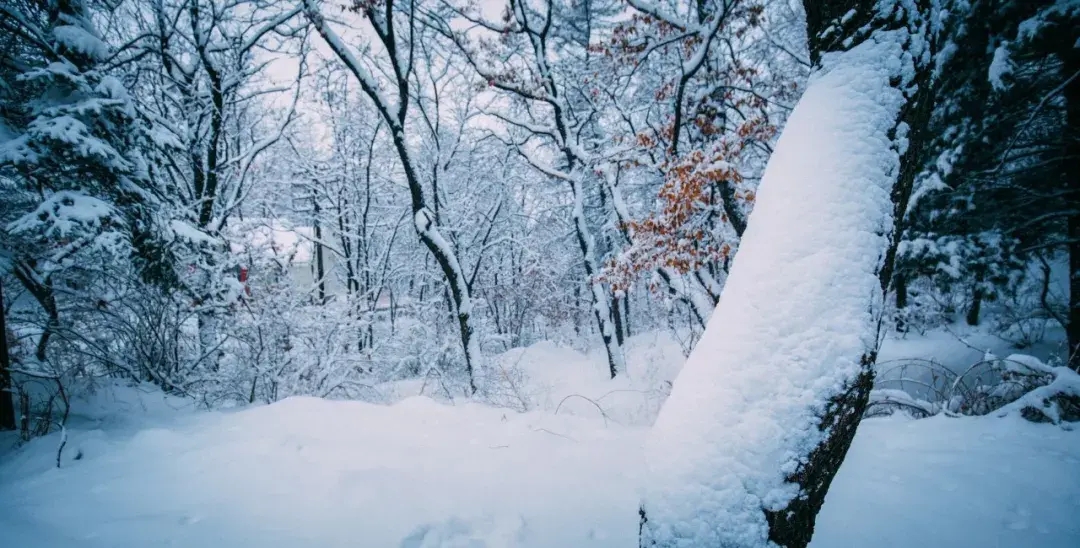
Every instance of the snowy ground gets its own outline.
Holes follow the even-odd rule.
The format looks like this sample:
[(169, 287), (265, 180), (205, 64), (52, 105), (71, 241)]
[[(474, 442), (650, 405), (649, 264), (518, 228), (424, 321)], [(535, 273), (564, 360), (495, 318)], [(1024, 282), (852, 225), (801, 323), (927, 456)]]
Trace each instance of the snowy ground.
[[(523, 414), (474, 404), (451, 406), (416, 396), (390, 406), (296, 398), (270, 405), (229, 412), (201, 412), (154, 392), (125, 388), (102, 390), (75, 411), (61, 469), (54, 468), (58, 433), (9, 451), (10, 438), (0, 441), (0, 540), (12, 547), (277, 546), (452, 547), (636, 547), (637, 513), (646, 427), (632, 425), (643, 414), (616, 410), (650, 404), (645, 387), (606, 385), (590, 375), (559, 381), (569, 368), (603, 364), (570, 351), (542, 346), (505, 357), (530, 372), (554, 356), (547, 380), (529, 382), (533, 412)], [(820, 516), (813, 547), (1072, 547), (1080, 544), (1080, 433), (1012, 418), (889, 418), (865, 420)], [(638, 372), (652, 368), (659, 384), (669, 373), (670, 347), (638, 341)], [(576, 382), (591, 399), (607, 403), (608, 421), (588, 401), (564, 396)]]

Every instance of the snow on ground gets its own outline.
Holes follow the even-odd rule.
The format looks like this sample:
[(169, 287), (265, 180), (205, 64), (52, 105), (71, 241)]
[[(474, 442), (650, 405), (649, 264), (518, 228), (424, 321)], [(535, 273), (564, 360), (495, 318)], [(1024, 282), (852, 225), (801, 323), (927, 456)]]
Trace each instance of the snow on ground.
[(641, 429), (607, 429), (596, 421), (546, 414), (520, 414), (476, 404), (448, 406), (417, 396), (390, 406), (299, 397), (241, 411), (185, 414), (160, 426), (134, 429), (72, 431), (61, 469), (54, 468), (57, 435), (35, 440), (0, 464), (0, 530), (12, 529), (31, 546), (354, 546), (377, 547), (494, 546), (631, 546), (636, 540), (637, 500), (633, 475), (639, 470)]
[[(516, 348), (492, 358), (486, 368), (492, 381), (484, 384), (486, 401), (515, 410), (538, 411), (595, 418), (626, 426), (647, 426), (652, 424), (685, 359), (679, 343), (667, 332), (651, 332), (630, 337), (624, 346), (627, 374), (611, 380), (604, 348), (600, 345), (587, 354), (545, 340), (525, 348)], [(384, 389), (384, 401), (397, 401), (411, 396), (428, 395), (440, 399), (446, 399), (446, 392), (435, 379), (415, 379), (393, 383)]]
[(972, 388), (978, 385), (996, 383), (999, 376), (990, 369), (989, 357), (1005, 358), (1018, 352), (1035, 357), (1045, 363), (1056, 365), (1061, 364), (1066, 354), (1065, 333), (1059, 329), (1049, 331), (1041, 341), (1028, 347), (1018, 348), (1011, 342), (995, 335), (983, 327), (973, 327), (959, 324), (935, 329), (922, 333), (894, 334), (884, 340), (878, 357), (876, 387), (880, 389), (902, 390), (915, 398), (938, 402), (948, 398), (948, 392), (957, 386), (957, 376), (962, 386)]
[(864, 420), (826, 499), (811, 548), (1001, 547), (1080, 547), (1080, 525), (1075, 518), (1080, 508), (1080, 433), (1053, 426), (1032, 424), (1014, 417), (949, 418), (941, 416), (916, 421), (898, 416)]
[[(62, 469), (54, 468), (59, 433), (11, 450), (11, 438), (0, 438), (0, 536), (7, 547), (116, 547), (309, 546), (418, 547), (636, 547), (645, 427), (633, 424), (649, 414), (633, 408), (652, 404), (634, 392), (605, 394), (614, 390), (636, 390), (677, 373), (677, 343), (653, 336), (636, 339), (627, 360), (638, 381), (603, 381), (603, 356), (588, 356), (544, 343), (502, 357), (529, 375), (529, 393), (538, 394), (536, 411), (524, 414), (475, 404), (450, 405), (410, 396), (391, 406), (301, 398), (240, 410), (216, 412), (194, 411), (188, 402), (145, 389), (118, 387), (102, 389), (74, 409)], [(886, 418), (865, 420), (819, 518), (813, 548), (880, 547), (1035, 546), (1052, 548), (1080, 546), (1080, 433), (1012, 418)], [(590, 403), (571, 397), (555, 416), (553, 406), (574, 392), (604, 404), (607, 422)]]
[(1018, 348), (1011, 342), (988, 332), (985, 327), (973, 327), (959, 324), (951, 326), (930, 330), (924, 333), (911, 333), (899, 336), (894, 334), (884, 340), (877, 359), (879, 373), (887, 373), (891, 365), (915, 358), (933, 360), (953, 371), (960, 372), (984, 358), (985, 353), (989, 352), (998, 356), (1004, 356), (1018, 352), (1032, 355), (1047, 363), (1064, 358), (1064, 346), (1065, 334), (1060, 328), (1048, 332), (1043, 340), (1029, 348)]

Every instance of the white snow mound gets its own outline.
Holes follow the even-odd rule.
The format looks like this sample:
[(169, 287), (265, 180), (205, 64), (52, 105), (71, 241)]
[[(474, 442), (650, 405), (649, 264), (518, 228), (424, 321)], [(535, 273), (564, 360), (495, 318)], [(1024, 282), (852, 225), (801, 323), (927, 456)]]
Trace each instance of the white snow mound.
[[(80, 403), (72, 420), (62, 468), (54, 468), (59, 433), (34, 440), (12, 453), (0, 435), (0, 538), (11, 548), (275, 547), (454, 548), (627, 548), (637, 546), (637, 481), (643, 469), (641, 429), (608, 424), (598, 418), (521, 414), (473, 405), (450, 406), (415, 397), (390, 406), (300, 398), (230, 413), (191, 412), (181, 401), (150, 391), (117, 390), (100, 391), (89, 405)], [(813, 544), (815, 548), (1006, 546), (1074, 547), (1080, 544), (1080, 482), (1074, 481), (1080, 460), (1080, 433), (1009, 417), (909, 420), (892, 417), (865, 421), (823, 507)]]

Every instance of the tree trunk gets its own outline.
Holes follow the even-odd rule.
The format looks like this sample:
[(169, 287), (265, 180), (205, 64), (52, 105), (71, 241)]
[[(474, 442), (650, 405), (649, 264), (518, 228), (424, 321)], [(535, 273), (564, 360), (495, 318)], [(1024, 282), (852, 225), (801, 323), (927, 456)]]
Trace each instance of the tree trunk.
[(982, 292), (980, 287), (977, 283), (972, 292), (972, 300), (965, 319), (968, 326), (978, 326), (981, 314), (981, 309), (983, 298)]
[(1064, 174), (1065, 182), (1069, 190), (1068, 198), (1073, 205), (1071, 214), (1067, 221), (1067, 234), (1069, 262), (1069, 307), (1067, 331), (1069, 350), (1068, 363), (1071, 368), (1080, 372), (1080, 78), (1074, 77), (1080, 70), (1080, 52), (1075, 48), (1067, 48), (1063, 56), (1063, 75), (1067, 78), (1072, 77), (1072, 81), (1066, 88), (1064, 94), (1067, 112), (1067, 125), (1065, 139), (1064, 164), (1065, 170)]
[(38, 303), (47, 314), (47, 320), (40, 335), (36, 346), (35, 357), (37, 361), (42, 362), (46, 361), (48, 344), (52, 335), (59, 327), (59, 316), (51, 279), (47, 275), (43, 278), (36, 273), (33, 266), (25, 262), (17, 263), (12, 272), (15, 277)]
[(904, 311), (908, 305), (908, 294), (907, 279), (904, 274), (898, 273), (895, 277), (894, 282), (896, 317), (896, 330), (901, 333), (906, 333), (908, 327), (904, 315)]
[(616, 334), (617, 343), (621, 348), (625, 343), (625, 334), (623, 320), (622, 304), (625, 300), (613, 291), (613, 294), (611, 298), (612, 306), (612, 316)]
[(574, 284), (573, 288), (574, 298), (574, 304), (573, 308), (574, 312), (572, 313), (575, 336), (580, 337), (582, 333), (582, 328), (579, 316), (576, 311), (582, 309), (581, 308), (581, 301), (580, 288), (578, 284)]
[(14, 394), (11, 373), (11, 367), (9, 351), (3, 294), (3, 280), (0, 278), (0, 430), (16, 430), (16, 420), (14, 406)]
[[(875, 346), (860, 357), (861, 372), (846, 385), (845, 390), (830, 399), (817, 427), (826, 436), (787, 480), (800, 486), (800, 496), (781, 509), (767, 511), (770, 540), (781, 546), (792, 547), (806, 547), (812, 539), (816, 519), (832, 481), (839, 469), (854, 438), (872, 389), (877, 350)], [(901, 153), (898, 173), (891, 195), (893, 205), (892, 232), (878, 275), (883, 297), (894, 277), (897, 253), (904, 226), (904, 219), (916, 177), (922, 168), (925, 147), (930, 138), (926, 135), (933, 104), (930, 68), (933, 64), (928, 62), (915, 68), (914, 83), (917, 87), (915, 93), (908, 96), (888, 137), (896, 143), (900, 126), (908, 127), (906, 150)], [(811, 55), (820, 63), (821, 52), (850, 50), (852, 44), (844, 42), (856, 36), (865, 23), (857, 21), (866, 17), (868, 23), (884, 30), (906, 23), (913, 25), (924, 24), (931, 17), (929, 0), (917, 0), (912, 5), (920, 12), (873, 20), (876, 0), (803, 0), (808, 16), (808, 34), (811, 38)], [(830, 19), (845, 30), (831, 33), (834, 38), (831, 42), (821, 38), (827, 32)], [(811, 10), (822, 16), (827, 12), (833, 17), (817, 20), (814, 27), (809, 25)], [(856, 15), (844, 23), (843, 19), (852, 9)], [(880, 321), (875, 331), (880, 335)]]
[(39, 338), (36, 349), (35, 356), (39, 362), (44, 362), (47, 357), (48, 344), (52, 336), (59, 328), (59, 319), (58, 310), (51, 283), (45, 286), (46, 293), (46, 297), (42, 304), (48, 315), (47, 321)]
[[(613, 319), (611, 300), (607, 297), (610, 293), (597, 278), (600, 270), (595, 254), (595, 240), (587, 225), (584, 214), (584, 192), (580, 180), (576, 178), (570, 182), (574, 203), (572, 215), (576, 238), (582, 255), (586, 279), (592, 299), (592, 310), (604, 344), (611, 378), (615, 378), (619, 372), (624, 371), (624, 364), (619, 329)], [(575, 160), (572, 155), (568, 154), (568, 163), (572, 166)]]
[(1070, 286), (1068, 323), (1067, 328), (1067, 335), (1069, 348), (1068, 363), (1069, 367), (1080, 373), (1080, 214), (1073, 214), (1068, 220), (1068, 235), (1070, 242), (1068, 249), (1070, 274), (1069, 282)]
[[(886, 291), (893, 278), (898, 244), (914, 179), (921, 168), (931, 103), (929, 56), (913, 49), (926, 43), (911, 36), (926, 32), (929, 0), (901, 4), (874, 0), (805, 0), (811, 53), (817, 75), (791, 115), (762, 179), (757, 203), (720, 302), (697, 348), (688, 360), (652, 432), (648, 452), (652, 474), (640, 515), (642, 546), (806, 547), (812, 538), (817, 514), (852, 442), (870, 394)], [(797, 223), (799, 233), (778, 232), (777, 223)]]
[(697, 294), (688, 284), (682, 276), (664, 267), (659, 267), (656, 272), (665, 285), (671, 298), (675, 300), (682, 300), (687, 306), (696, 323), (704, 329), (713, 307), (701, 300), (705, 297)]
[(318, 301), (321, 306), (326, 303), (325, 270), (322, 232), (320, 219), (321, 213), (318, 197), (313, 194), (314, 212), (313, 226), (315, 241), (315, 262), (318, 293)]
[(205, 369), (216, 372), (219, 368), (220, 358), (220, 350), (218, 340), (218, 317), (216, 311), (212, 310), (201, 310), (197, 315), (198, 336), (201, 355), (201, 359), (205, 360)]

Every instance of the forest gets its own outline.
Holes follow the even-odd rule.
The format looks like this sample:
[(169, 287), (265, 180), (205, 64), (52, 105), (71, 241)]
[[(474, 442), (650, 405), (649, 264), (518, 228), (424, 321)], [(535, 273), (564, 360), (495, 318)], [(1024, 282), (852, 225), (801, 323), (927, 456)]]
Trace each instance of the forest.
[(451, 547), (602, 546), (679, 547), (1077, 546), (1080, 501), (1080, 323), (1080, 0), (0, 0), (0, 536), (19, 546), (350, 546)]

